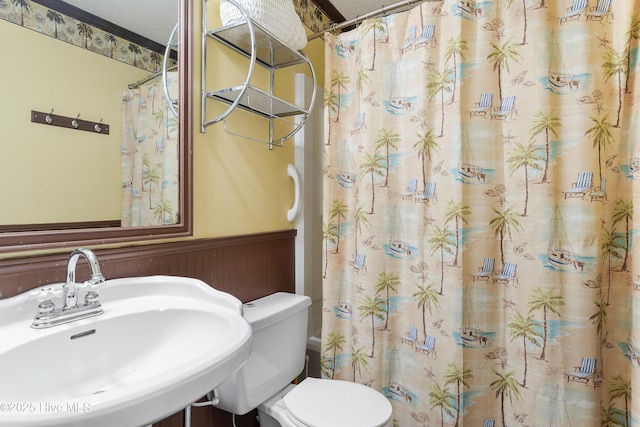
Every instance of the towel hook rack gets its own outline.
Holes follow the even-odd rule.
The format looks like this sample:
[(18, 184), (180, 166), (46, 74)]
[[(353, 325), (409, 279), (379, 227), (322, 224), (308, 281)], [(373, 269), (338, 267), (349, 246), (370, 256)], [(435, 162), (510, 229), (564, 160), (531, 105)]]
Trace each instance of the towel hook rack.
[(53, 114), (54, 108), (48, 113), (32, 110), (31, 113), (31, 122), (79, 130), (88, 131), (105, 135), (109, 135), (109, 125), (104, 123), (102, 117), (99, 122), (89, 121), (79, 119), (81, 114), (79, 112), (75, 118)]

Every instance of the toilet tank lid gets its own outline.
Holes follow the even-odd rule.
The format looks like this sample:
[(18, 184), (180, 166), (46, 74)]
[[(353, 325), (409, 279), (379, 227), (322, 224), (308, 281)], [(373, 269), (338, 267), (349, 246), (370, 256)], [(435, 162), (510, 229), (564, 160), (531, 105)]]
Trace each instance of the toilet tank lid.
[(299, 311), (307, 309), (311, 304), (311, 300), (308, 296), (292, 294), (293, 293), (278, 292), (243, 304), (243, 314), (245, 318), (251, 325), (253, 331), (259, 330), (282, 320), (287, 317), (292, 316)]

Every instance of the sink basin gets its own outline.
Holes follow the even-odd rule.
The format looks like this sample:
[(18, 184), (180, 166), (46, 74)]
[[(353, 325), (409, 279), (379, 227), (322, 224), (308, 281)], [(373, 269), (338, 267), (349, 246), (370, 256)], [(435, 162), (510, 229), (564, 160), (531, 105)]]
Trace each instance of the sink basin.
[[(30, 328), (38, 303), (27, 293), (0, 301), (0, 425), (9, 427), (34, 426), (109, 426), (144, 426), (169, 416), (204, 396), (242, 366), (249, 356), (251, 345), (251, 327), (242, 316), (242, 303), (233, 296), (216, 290), (196, 279), (162, 276), (108, 280), (99, 292), (104, 314), (44, 329)], [(55, 289), (63, 285), (47, 286)]]

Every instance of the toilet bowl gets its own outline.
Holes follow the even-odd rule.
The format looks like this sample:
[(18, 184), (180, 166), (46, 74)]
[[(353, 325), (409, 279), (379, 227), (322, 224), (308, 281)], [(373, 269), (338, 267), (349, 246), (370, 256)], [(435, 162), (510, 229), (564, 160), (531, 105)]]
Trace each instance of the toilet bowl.
[(378, 427), (391, 426), (392, 407), (388, 400), (380, 393), (369, 387), (360, 384), (347, 381), (310, 378), (305, 379), (298, 385), (290, 385), (270, 399), (258, 406), (260, 427), (308, 427), (312, 426), (351, 427), (357, 426)]
[(252, 328), (252, 350), (247, 362), (216, 389), (219, 400), (217, 407), (231, 413), (243, 415), (253, 409), (258, 409), (261, 427), (386, 427), (392, 424), (392, 407), (387, 398), (381, 393), (367, 386), (349, 381), (307, 378), (296, 385), (291, 384), (304, 369), (307, 334), (307, 313), (310, 302), (309, 297), (286, 293), (276, 293), (245, 304), (244, 316)]

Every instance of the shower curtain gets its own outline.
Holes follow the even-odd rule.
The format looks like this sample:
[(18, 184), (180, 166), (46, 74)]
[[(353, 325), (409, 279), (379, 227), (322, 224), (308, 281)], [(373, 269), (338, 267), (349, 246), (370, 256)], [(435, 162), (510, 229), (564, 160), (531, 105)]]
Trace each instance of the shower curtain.
[[(123, 93), (122, 160), (123, 193), (122, 226), (129, 227), (150, 226), (172, 224), (180, 222), (177, 210), (179, 198), (178, 119), (170, 110), (164, 96), (161, 79), (157, 78), (135, 89), (128, 89)], [(168, 72), (167, 77), (170, 98), (177, 99), (178, 91), (178, 72)]]
[(450, 0), (422, 3), (411, 10), (362, 22), (356, 29), (338, 35), (326, 34), (325, 129), (324, 151), (322, 376), (367, 384), (383, 393), (392, 403), (395, 426), (640, 426), (640, 398), (632, 389), (640, 380), (640, 261), (634, 254), (635, 233), (640, 227), (633, 205), (640, 196), (639, 95), (636, 69), (640, 34), (640, 2), (621, 0)]

